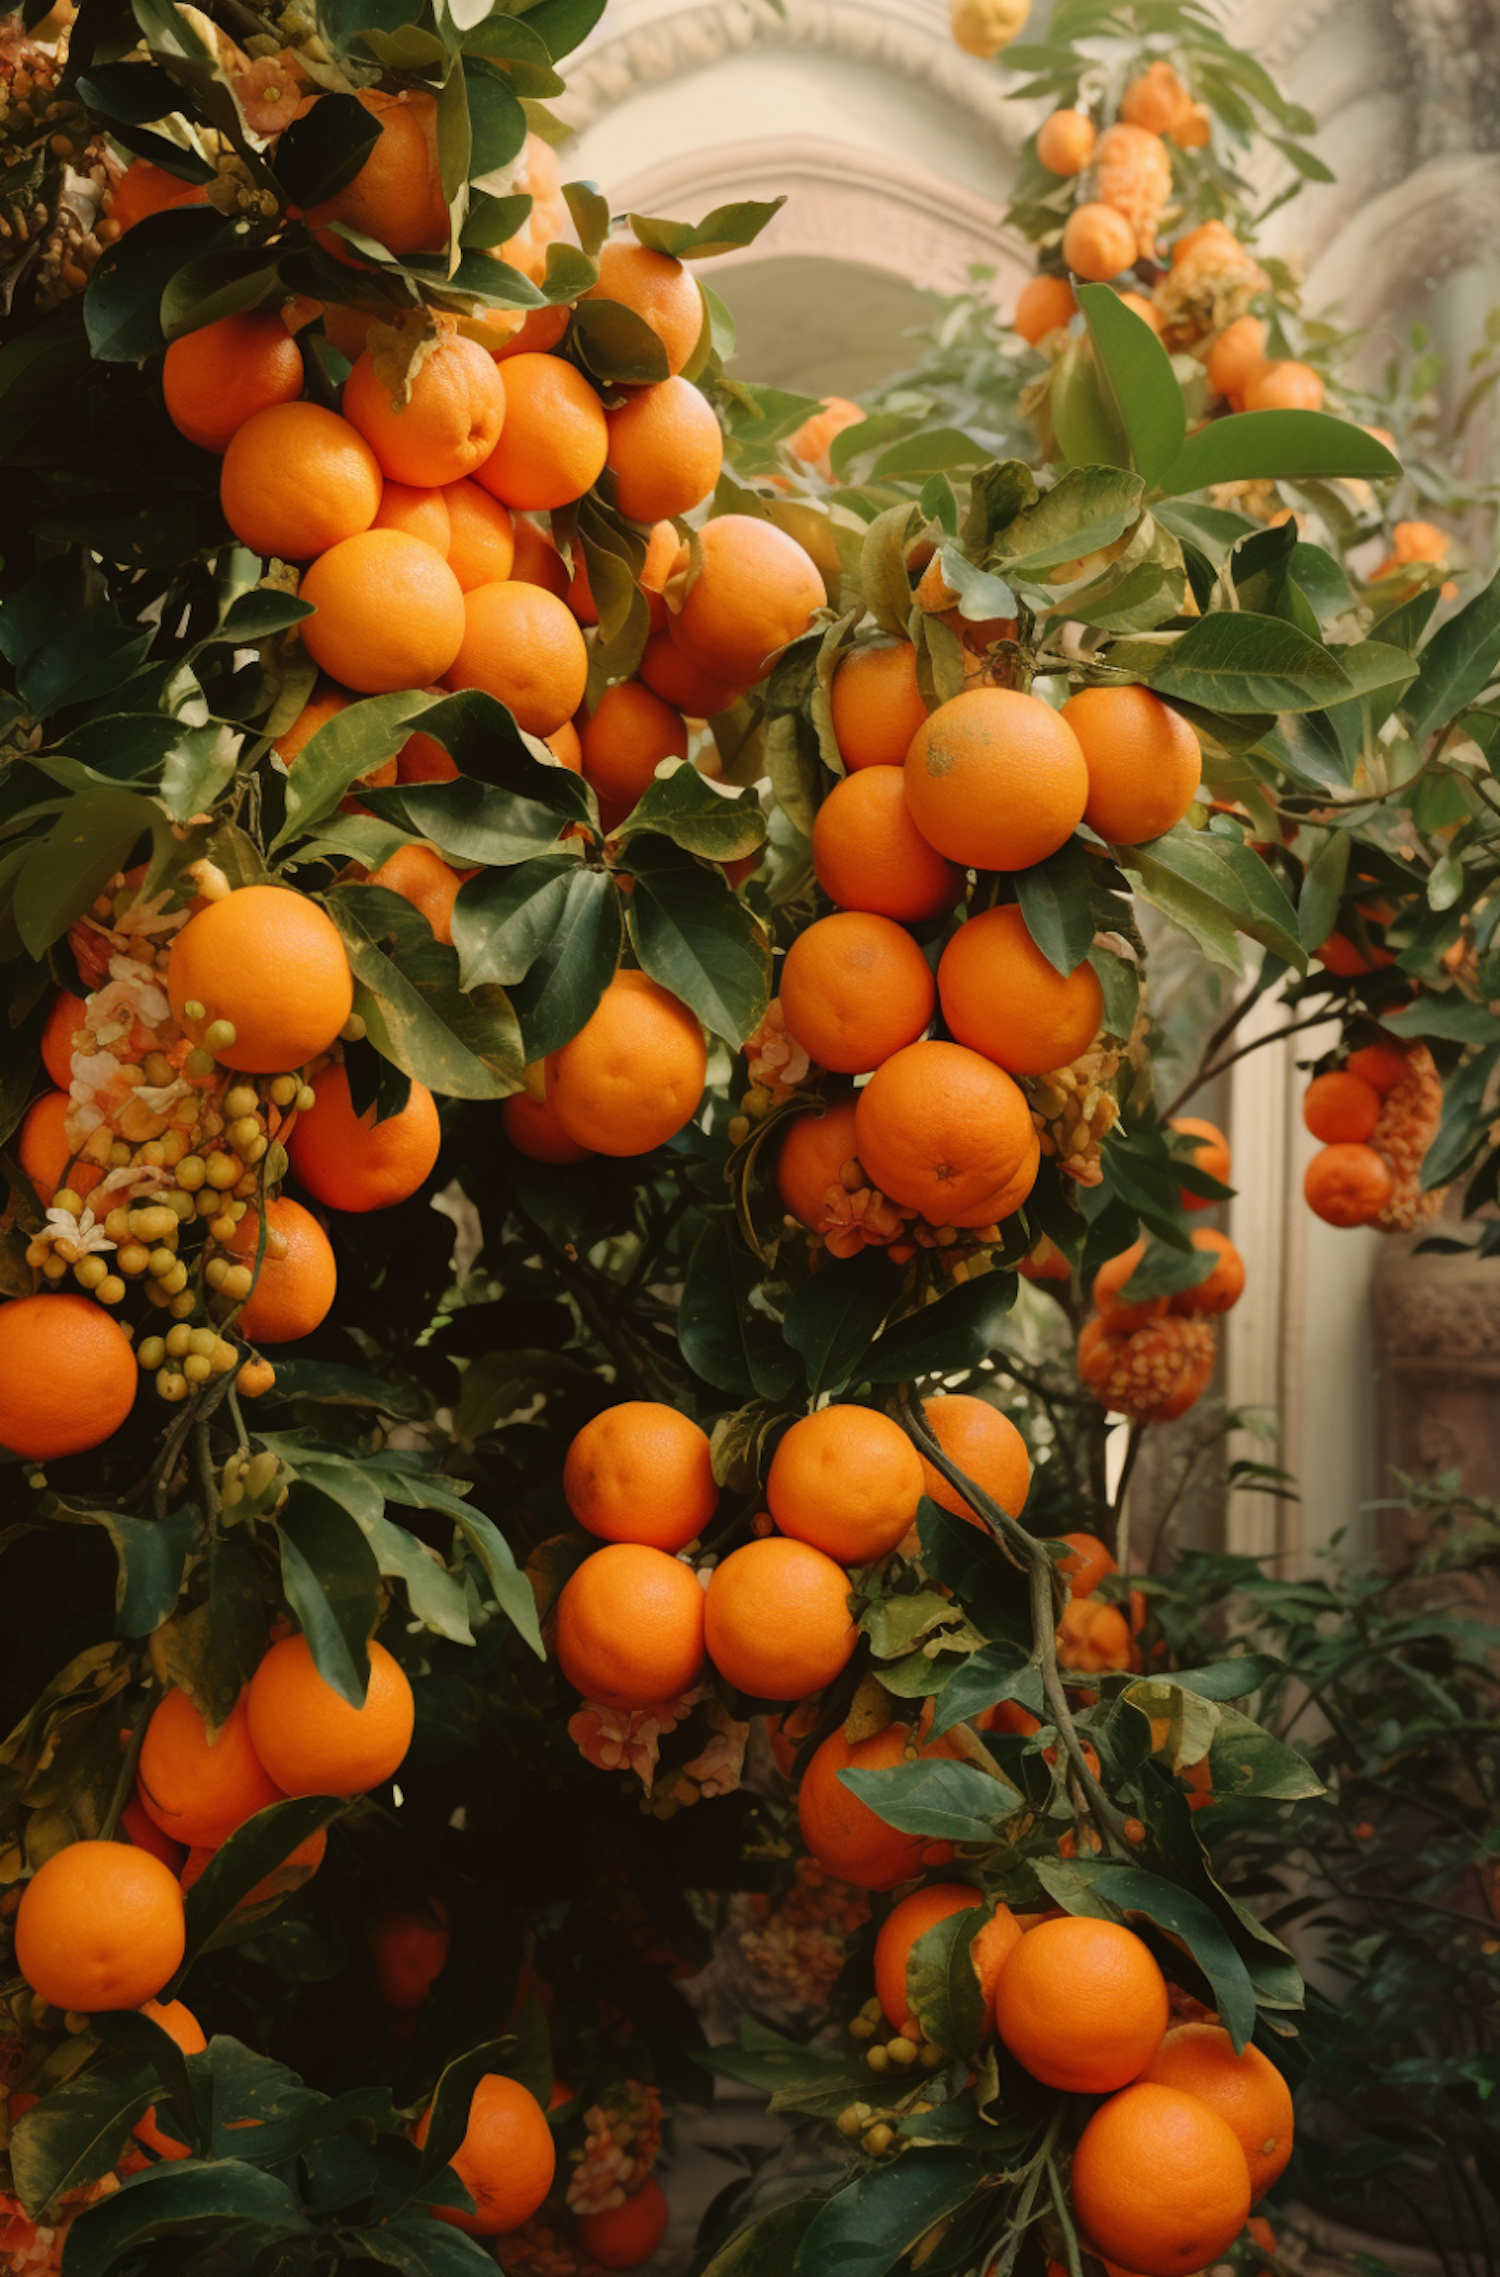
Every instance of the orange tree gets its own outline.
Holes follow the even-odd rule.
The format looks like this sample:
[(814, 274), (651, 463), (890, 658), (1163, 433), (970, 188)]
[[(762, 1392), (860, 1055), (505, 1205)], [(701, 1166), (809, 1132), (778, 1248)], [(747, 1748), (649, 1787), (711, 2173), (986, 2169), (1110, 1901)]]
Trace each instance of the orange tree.
[[(1265, 1673), (1253, 1654), (1181, 1667), (1112, 1571), (1106, 1416), (1162, 1421), (1202, 1394), (1239, 1262), (1190, 1216), (1228, 1191), (1219, 1134), (1168, 1118), (1152, 1087), (1136, 895), (1259, 990), (1322, 960), (1376, 1100), (1439, 1080), (1409, 1040), (1429, 1035), (1451, 1076), (1435, 1178), (1484, 1153), (1485, 691), (1500, 641), (1485, 594), (1432, 630), (1420, 606), (1369, 631), (1326, 548), (1202, 504), (1208, 485), (1393, 479), (1383, 443), (1315, 409), (1197, 414), (1150, 323), (1084, 278), (1044, 465), (917, 419), (837, 437), (813, 404), (727, 377), (732, 321), (690, 264), (752, 237), (769, 208), (612, 225), (594, 185), (560, 182), (546, 101), (593, 8), (550, 0), (518, 17), (85, 8), (64, 48), (12, 38), (38, 216), (73, 175), (97, 193), (73, 234), (26, 233), (0, 399), (20, 539), (5, 561), (8, 1216), (0, 1329), (0, 1438), (16, 1460), (6, 1770), (12, 2203), (66, 2269), (632, 2266), (655, 2248), (662, 2097), (705, 2093), (711, 2061), (838, 2125), (825, 2183), (725, 2245), (720, 2269), (992, 2270), (1086, 2255), (1174, 2277), (1224, 2250), (1287, 2161), (1300, 1980), (1217, 1834), (1310, 1791), (1305, 1763), (1238, 1708)], [(710, 1893), (744, 1892), (767, 1955), (807, 1901), (825, 1955), (855, 1937), (852, 2057), (765, 2036), (711, 2056), (678, 1990), (721, 1918)], [(1020, 1268), (1066, 1285), (1083, 1378), (1025, 1442), (998, 1411)], [(1421, 773), (1465, 819), (1387, 798)], [(782, 1766), (741, 1780), (751, 1734)]]

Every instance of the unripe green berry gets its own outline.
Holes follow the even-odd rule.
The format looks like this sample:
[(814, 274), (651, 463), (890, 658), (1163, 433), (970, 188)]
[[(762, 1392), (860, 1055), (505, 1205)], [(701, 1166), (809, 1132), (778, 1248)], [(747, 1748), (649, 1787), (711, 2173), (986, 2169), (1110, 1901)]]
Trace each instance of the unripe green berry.
[(195, 1354), (191, 1354), (182, 1361), (182, 1373), (191, 1384), (202, 1384), (208, 1380), (211, 1372), (208, 1359)]
[(185, 1398), (188, 1390), (187, 1378), (181, 1373), (168, 1368), (162, 1368), (156, 1375), (156, 1390), (164, 1400), (175, 1403)]
[(206, 1030), (204, 1041), (208, 1048), (217, 1053), (233, 1047), (237, 1040), (237, 1031), (233, 1023), (226, 1020), (216, 1020)]

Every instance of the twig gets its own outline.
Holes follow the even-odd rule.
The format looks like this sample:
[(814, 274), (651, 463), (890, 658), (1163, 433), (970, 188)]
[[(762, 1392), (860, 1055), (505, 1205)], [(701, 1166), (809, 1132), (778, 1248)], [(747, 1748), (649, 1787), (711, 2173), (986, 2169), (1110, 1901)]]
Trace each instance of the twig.
[(1162, 1121), (1167, 1120), (1206, 1080), (1205, 1071), (1216, 1053), (1264, 992), (1255, 985), (1233, 1004), (1228, 1012), (1211, 1033), (1201, 1051), (1197, 1069), (1185, 1085), (1162, 1112)]
[(1049, 2154), (1045, 2162), (1045, 2168), (1054, 2211), (1063, 2236), (1065, 2254), (1069, 2277), (1082, 2277), (1082, 2271), (1077, 2232), (1053, 2157)]
[(1218, 1077), (1239, 1061), (1264, 1047), (1306, 1030), (1325, 1025), (1331, 1015), (1325, 1007), (1317, 1013), (1302, 1020), (1288, 1024), (1251, 1041), (1211, 1065), (1202, 1065), (1186, 1087), (1165, 1111), (1162, 1119), (1166, 1120), (1202, 1085)]
[(147, 1686), (144, 1700), (123, 1759), (108, 1809), (98, 1839), (110, 1841), (114, 1837), (123, 1808), (133, 1786), (138, 1761), (159, 1686), (154, 1675)]

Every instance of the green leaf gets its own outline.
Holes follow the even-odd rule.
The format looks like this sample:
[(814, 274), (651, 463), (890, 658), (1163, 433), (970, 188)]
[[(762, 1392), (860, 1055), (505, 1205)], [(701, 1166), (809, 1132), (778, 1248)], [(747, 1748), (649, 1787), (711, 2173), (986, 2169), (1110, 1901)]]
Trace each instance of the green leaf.
[(668, 839), (688, 852), (720, 863), (745, 857), (766, 843), (766, 823), (753, 788), (727, 798), (692, 763), (678, 762), (668, 774), (656, 776), (615, 835), (622, 844), (638, 833), (649, 833)]
[(957, 1723), (966, 1722), (1004, 1699), (1017, 1698), (1034, 1713), (1045, 1718), (1039, 1673), (1031, 1667), (1028, 1649), (1020, 1643), (997, 1642), (973, 1653), (956, 1669), (938, 1697), (929, 1734), (934, 1739)]
[(776, 2208), (736, 2234), (705, 2268), (704, 2277), (787, 2277), (799, 2245), (819, 2213), (821, 2201), (814, 2199), (802, 2199)]
[(1135, 963), (1111, 949), (1096, 945), (1089, 950), (1089, 961), (1100, 981), (1104, 999), (1103, 1024), (1106, 1033), (1122, 1041), (1127, 1040), (1133, 1031), (1140, 1000), (1140, 973)]
[(185, 1503), (159, 1520), (131, 1513), (102, 1510), (96, 1515), (114, 1542), (119, 1562), (115, 1596), (117, 1635), (129, 1638), (148, 1636), (167, 1616), (177, 1603), (188, 1553), (198, 1545), (202, 1531), (201, 1515), (193, 1505)]
[(310, 737), (287, 771), (286, 818), (270, 849), (274, 853), (331, 816), (354, 783), (396, 757), (433, 701), (425, 690), (408, 690), (357, 701), (337, 713)]
[(935, 1758), (878, 1770), (851, 1768), (839, 1771), (837, 1779), (896, 1831), (959, 1844), (989, 1844), (994, 1841), (997, 1822), (1010, 1816), (1021, 1803), (1016, 1790), (970, 1763)]
[(156, 2089), (151, 2076), (134, 2056), (115, 2056), (47, 2093), (14, 2123), (9, 2149), (14, 2187), (25, 2211), (35, 2218), (67, 2191), (80, 2189), (110, 2171), (128, 2143), (133, 2126), (150, 2106)]
[(303, 2216), (296, 2195), (283, 2180), (243, 2161), (226, 2159), (207, 2164), (194, 2161), (159, 2164), (127, 2180), (119, 2190), (80, 2212), (69, 2226), (66, 2247), (69, 2277), (105, 2277), (133, 2263), (145, 2242), (156, 2238), (169, 2252), (174, 2241), (215, 2239), (220, 2233), (234, 2233), (241, 2248), (270, 2248), (278, 2239), (313, 2235), (313, 2225)]
[(1217, 1260), (1212, 1252), (1194, 1248), (1186, 1253), (1154, 1238), (1147, 1242), (1144, 1255), (1129, 1275), (1120, 1293), (1131, 1303), (1145, 1303), (1157, 1297), (1177, 1295), (1200, 1285), (1214, 1270)]
[(1140, 675), (1156, 693), (1227, 713), (1300, 712), (1320, 709), (1351, 696), (1354, 688), (1336, 653), (1283, 620), (1225, 609), (1199, 619)]
[[(1236, 1653), (1197, 1669), (1174, 1670), (1169, 1679), (1160, 1680), (1205, 1698), (1220, 1701), (1243, 1697), (1258, 1689), (1283, 1667), (1283, 1663), (1268, 1653)], [(1129, 1687), (1132, 1696), (1137, 1687)]]
[(480, 191), (507, 191), (510, 186), (507, 171), (522, 151), (527, 135), (527, 117), (509, 75), (482, 56), (469, 51), (463, 58), (462, 71), (471, 145), (467, 165), (460, 171), (460, 179), (471, 178)]
[(1400, 474), (1400, 464), (1389, 451), (1354, 423), (1323, 412), (1281, 409), (1234, 414), (1208, 422), (1189, 438), (1174, 462), (1159, 479), (1164, 494), (1179, 495), (1227, 482), (1262, 479), (1289, 480), (1354, 476), (1377, 480)]
[(1489, 686), (1500, 667), (1500, 579), (1500, 574), (1434, 633), (1420, 654), (1420, 677), (1403, 707), (1413, 736), (1419, 741), (1457, 716)]
[(986, 2005), (970, 1947), (982, 1923), (983, 1908), (978, 1907), (953, 1913), (917, 1938), (908, 1955), (906, 1975), (908, 2002), (925, 2035), (955, 2061), (972, 2062), (987, 2024)]
[(1052, 369), (1046, 402), (1059, 454), (1069, 467), (1076, 470), (1109, 468), (1128, 469), (1131, 455), (1123, 424), (1093, 353), (1092, 343), (1086, 338), (1070, 339)]
[(905, 552), (917, 511), (910, 503), (886, 509), (868, 526), (861, 544), (859, 583), (865, 604), (883, 630), (899, 637), (907, 637), (912, 605), (912, 586), (905, 562)]
[(286, 128), (275, 145), (275, 173), (289, 200), (307, 210), (331, 198), (359, 172), (382, 133), (380, 121), (350, 94), (324, 93), (309, 112)]
[(1186, 415), (1181, 390), (1168, 355), (1156, 333), (1106, 284), (1085, 284), (1077, 292), (1098, 362), (1102, 367), (1130, 445), (1134, 465), (1148, 483), (1157, 483), (1181, 454), (1186, 434)]
[(1086, 842), (1074, 836), (1045, 862), (1015, 874), (1016, 895), (1030, 936), (1057, 973), (1068, 976), (1087, 958), (1093, 941), (1095, 926), (1090, 897), (1090, 864)]
[(746, 201), (717, 208), (696, 224), (649, 218), (632, 213), (626, 219), (639, 242), (651, 249), (683, 260), (711, 258), (752, 244), (786, 202), (784, 195), (769, 201)]
[(1477, 1003), (1454, 992), (1421, 996), (1417, 1001), (1395, 1012), (1382, 1015), (1382, 1025), (1401, 1037), (1432, 1037), (1474, 1044), (1486, 1044), (1494, 1035), (1494, 1018), (1486, 1005)]
[(785, 1341), (801, 1355), (813, 1395), (841, 1391), (860, 1376), (863, 1359), (889, 1308), (899, 1293), (899, 1278), (879, 1248), (868, 1248), (849, 1260), (825, 1259), (823, 1269), (802, 1283), (787, 1304), (784, 1320)]
[(538, 859), (509, 870), (486, 870), (462, 887), (453, 912), (453, 939), (461, 960), (463, 984), (469, 988), (491, 981), (506, 984), (522, 1033), (522, 1047), (528, 1063), (544, 1058), (576, 1035), (594, 1011), (619, 962), (622, 934), (619, 896), (612, 876), (566, 859)]
[(1130, 529), (1139, 517), (1144, 488), (1140, 476), (1120, 468), (1093, 466), (1072, 468), (1032, 506), (1017, 515), (995, 544), (992, 563), (1005, 572), (1022, 571), (1031, 579), (1112, 543)]
[(192, 1965), (247, 1897), (321, 1827), (325, 1827), (347, 1807), (339, 1797), (302, 1797), (273, 1804), (251, 1817), (217, 1850), (186, 1896), (187, 1945), (181, 1970), (164, 1998), (175, 1997), (175, 1990)]
[(720, 869), (707, 867), (669, 839), (641, 834), (631, 840), (618, 865), (637, 881), (627, 904), (627, 927), (643, 970), (693, 1010), (711, 1032), (736, 1045), (755, 1032), (770, 999), (770, 942), (750, 907), (736, 895)]
[(209, 207), (183, 206), (146, 217), (106, 250), (92, 273), (84, 300), (84, 316), (91, 354), (97, 361), (135, 363), (159, 354), (166, 344), (159, 317), (163, 296), (177, 271), (196, 259), (233, 243), (232, 225)]
[(1226, 1795), (1250, 1795), (1277, 1800), (1300, 1800), (1322, 1795), (1324, 1788), (1303, 1756), (1235, 1708), (1221, 1704), (1210, 1753), (1210, 1763), (1214, 1793)]
[(985, 2164), (966, 2151), (915, 2147), (884, 2167), (876, 2167), (826, 2201), (805, 2233), (792, 2266), (792, 2277), (886, 2277), (935, 2224), (964, 2204), (985, 2177)]
[(577, 47), (595, 27), (604, 11), (605, 0), (541, 0), (541, 4), (526, 11), (526, 23), (541, 37), (554, 64)]
[(1016, 1299), (1017, 1277), (1009, 1272), (991, 1272), (959, 1285), (931, 1305), (893, 1324), (878, 1340), (866, 1359), (863, 1372), (870, 1382), (887, 1383), (957, 1372), (977, 1365), (999, 1347), (1003, 1321)]
[(278, 1523), (282, 1581), (287, 1601), (301, 1623), (320, 1675), (351, 1707), (363, 1707), (369, 1680), (368, 1644), (380, 1617), (379, 1571), (372, 1548), (346, 1509), (301, 1480), (293, 1484)]
[(1349, 861), (1351, 833), (1332, 830), (1307, 866), (1297, 907), (1298, 932), (1303, 947), (1311, 956), (1335, 928)]
[(158, 314), (162, 334), (170, 342), (228, 315), (260, 308), (281, 290), (276, 262), (267, 259), (262, 247), (240, 246), (219, 247), (194, 259), (175, 272), (163, 292)]
[(659, 335), (635, 310), (607, 298), (581, 301), (573, 317), (573, 336), (582, 360), (594, 377), (612, 384), (658, 383), (670, 376), (667, 355)]
[(1490, 1120), (1484, 1105), (1489, 1082), (1500, 1059), (1500, 1041), (1496, 1041), (1451, 1075), (1444, 1085), (1441, 1125), (1421, 1165), (1421, 1186), (1428, 1191), (1445, 1184), (1458, 1176), (1488, 1139)]
[(935, 473), (966, 471), (984, 464), (990, 455), (986, 446), (953, 427), (934, 427), (892, 444), (882, 452), (871, 471), (871, 480), (880, 482), (903, 479), (920, 479)]
[(435, 940), (424, 918), (401, 896), (367, 885), (339, 887), (328, 896), (327, 907), (341, 933), (356, 981), (356, 1003), (375, 1048), (410, 1077), (442, 1096), (484, 1099), (504, 1098), (519, 1087), (523, 1062), (519, 1026), (503, 992), (487, 985), (466, 995), (459, 989), (457, 952)]
[(1027, 1581), (1001, 1550), (986, 1523), (973, 1524), (923, 1497), (918, 1513), (918, 1528), (924, 1563), (932, 1577), (948, 1586), (975, 1626), (990, 1640), (1024, 1642), (1028, 1655), (1031, 1648), (1031, 1625)]
[(12, 906), (13, 923), (27, 952), (38, 959), (90, 905), (114, 874), (125, 867), (141, 838), (149, 833), (159, 845), (168, 826), (161, 809), (153, 801), (124, 790), (105, 789), (75, 796), (52, 828), (33, 846), (17, 881)]
[(521, 193), (508, 196), (496, 196), (483, 192), (472, 192), (461, 239), (463, 246), (490, 250), (516, 236), (526, 223), (533, 202), (529, 194)]
[(684, 1360), (703, 1381), (742, 1400), (785, 1398), (798, 1377), (798, 1365), (775, 1322), (751, 1303), (763, 1276), (758, 1262), (742, 1241), (730, 1215), (709, 1217), (688, 1260), (677, 1323), (678, 1341)]

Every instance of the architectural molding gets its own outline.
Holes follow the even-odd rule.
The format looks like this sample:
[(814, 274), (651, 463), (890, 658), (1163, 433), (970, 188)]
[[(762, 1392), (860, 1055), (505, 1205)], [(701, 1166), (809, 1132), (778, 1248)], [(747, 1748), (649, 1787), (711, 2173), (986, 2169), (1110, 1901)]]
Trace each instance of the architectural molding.
[(612, 186), (612, 200), (622, 210), (674, 212), (787, 193), (787, 203), (752, 246), (718, 258), (715, 268), (790, 255), (848, 259), (935, 292), (952, 294), (968, 286), (970, 266), (983, 263), (997, 269), (996, 292), (1013, 293), (1031, 271), (1026, 247), (1002, 230), (1002, 206), (912, 161), (830, 141), (814, 145), (801, 137), (767, 137), (675, 154)]
[(642, 20), (582, 51), (570, 65), (568, 91), (555, 107), (580, 133), (604, 113), (642, 88), (664, 85), (751, 50), (814, 50), (873, 68), (930, 93), (985, 122), (997, 137), (996, 181), (1010, 173), (1009, 156), (1018, 150), (1030, 125), (1013, 101), (1007, 100), (1001, 75), (958, 51), (948, 31), (946, 10), (910, 10), (846, 0), (786, 0), (781, 14), (761, 0), (707, 0), (705, 4)]

